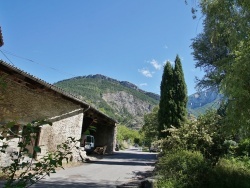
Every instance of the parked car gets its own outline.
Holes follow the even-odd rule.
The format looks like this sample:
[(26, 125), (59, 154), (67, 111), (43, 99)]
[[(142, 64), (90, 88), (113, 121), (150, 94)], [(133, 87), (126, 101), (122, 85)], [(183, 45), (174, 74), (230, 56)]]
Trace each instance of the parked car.
[(90, 135), (85, 135), (84, 140), (84, 150), (88, 153), (90, 153), (94, 151), (95, 143), (95, 141), (94, 136)]

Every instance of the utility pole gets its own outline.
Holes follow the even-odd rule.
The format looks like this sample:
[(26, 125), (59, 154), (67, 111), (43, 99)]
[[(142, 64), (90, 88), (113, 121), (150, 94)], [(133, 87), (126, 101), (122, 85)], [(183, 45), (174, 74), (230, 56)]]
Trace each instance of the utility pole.
[(0, 47), (3, 46), (4, 42), (3, 41), (2, 31), (0, 26)]

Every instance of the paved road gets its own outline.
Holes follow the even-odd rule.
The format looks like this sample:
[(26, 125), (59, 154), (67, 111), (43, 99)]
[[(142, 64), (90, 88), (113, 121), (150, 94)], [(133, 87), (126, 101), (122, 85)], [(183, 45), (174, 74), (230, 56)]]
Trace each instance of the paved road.
[(107, 155), (102, 158), (104, 159), (99, 159), (90, 163), (85, 163), (81, 166), (69, 168), (65, 170), (61, 170), (47, 178), (41, 182), (37, 184), (32, 186), (38, 188), (44, 187), (48, 188), (55, 187), (66, 187), (77, 188), (81, 187), (92, 188), (114, 188), (118, 185), (135, 180), (136, 179), (140, 179), (147, 175), (147, 173), (153, 170), (156, 157), (156, 153), (141, 152), (136, 149), (131, 149), (129, 150), (116, 152), (115, 154), (111, 155)]

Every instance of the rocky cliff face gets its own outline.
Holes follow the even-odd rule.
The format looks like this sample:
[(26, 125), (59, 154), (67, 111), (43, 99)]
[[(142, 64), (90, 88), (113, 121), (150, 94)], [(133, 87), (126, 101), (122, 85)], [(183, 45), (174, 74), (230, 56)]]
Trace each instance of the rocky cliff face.
[(188, 108), (194, 109), (205, 105), (212, 102), (216, 101), (217, 99), (221, 99), (222, 97), (222, 95), (220, 94), (218, 94), (218, 90), (216, 89), (212, 89), (212, 88), (210, 89), (202, 92), (198, 92), (189, 96), (188, 99)]
[[(149, 92), (144, 91), (140, 89), (135, 85), (129, 82), (125, 81), (120, 81), (100, 74), (95, 75), (81, 76), (61, 81), (55, 84), (55, 85), (60, 87), (69, 92), (79, 95), (84, 101), (98, 109), (110, 117), (116, 120), (120, 123), (127, 125), (128, 127), (137, 128), (135, 129), (142, 127), (143, 123), (144, 115), (148, 113), (152, 110), (154, 106), (158, 105), (160, 99), (159, 95)], [(205, 113), (206, 110), (210, 108), (217, 108), (222, 97), (215, 88), (210, 90), (199, 92), (189, 96), (188, 102), (187, 106), (188, 112), (196, 116)]]
[(129, 124), (135, 128), (140, 128), (143, 124), (143, 120), (144, 114), (151, 112), (153, 105), (148, 102), (141, 100), (131, 94), (128, 93), (124, 91), (117, 91), (119, 92), (109, 93), (105, 93), (102, 98), (113, 108), (120, 114), (127, 114), (132, 118)]
[(144, 115), (148, 113), (152, 110), (155, 105), (158, 105), (159, 99), (159, 95), (148, 92), (141, 90), (135, 85), (129, 82), (125, 81), (120, 81), (98, 74), (96, 75), (92, 75), (76, 77), (71, 79), (61, 81), (55, 84), (55, 85), (60, 87), (70, 92), (75, 94), (80, 95), (81, 99), (85, 101), (89, 104), (98, 109), (110, 117), (116, 120), (120, 123), (132, 128), (137, 129), (141, 128), (143, 124)]

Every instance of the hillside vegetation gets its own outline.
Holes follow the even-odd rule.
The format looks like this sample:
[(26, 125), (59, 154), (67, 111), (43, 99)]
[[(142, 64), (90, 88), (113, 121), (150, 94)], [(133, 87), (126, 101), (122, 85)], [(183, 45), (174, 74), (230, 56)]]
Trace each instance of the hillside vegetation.
[[(104, 113), (110, 117), (116, 120), (120, 123), (128, 127), (138, 129), (142, 127), (144, 115), (152, 111), (153, 107), (159, 104), (160, 96), (156, 94), (144, 91), (140, 89), (135, 85), (126, 81), (120, 81), (98, 74), (96, 75), (82, 76), (76, 77), (69, 79), (60, 81), (54, 84), (54, 85), (63, 89), (68, 92), (78, 96), (87, 103), (91, 105)], [(216, 90), (210, 90), (198, 93), (189, 96), (188, 101), (188, 112), (192, 114), (197, 117), (199, 115), (204, 114), (205, 111), (210, 108), (217, 108), (221, 97)]]
[(78, 95), (85, 101), (104, 113), (110, 117), (115, 119), (120, 123), (132, 128), (138, 128), (142, 127), (144, 114), (149, 113), (155, 105), (158, 105), (159, 96), (155, 94), (146, 92), (138, 89), (136, 86), (128, 82), (121, 82), (102, 75), (92, 75), (88, 76), (76, 77), (71, 79), (65, 80), (55, 83), (55, 85), (71, 93)]

